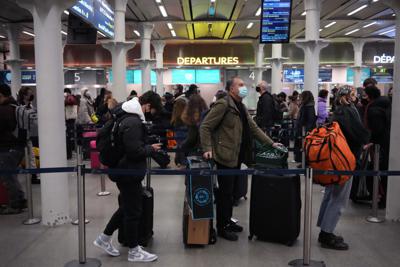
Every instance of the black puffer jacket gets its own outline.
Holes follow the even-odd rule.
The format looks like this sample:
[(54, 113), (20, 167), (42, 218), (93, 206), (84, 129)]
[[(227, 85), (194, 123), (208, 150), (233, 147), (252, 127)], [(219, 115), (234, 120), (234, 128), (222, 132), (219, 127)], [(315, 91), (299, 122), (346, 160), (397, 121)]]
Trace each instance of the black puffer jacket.
[(390, 125), (391, 103), (388, 97), (381, 96), (368, 105), (366, 111), (366, 124), (371, 133), (371, 137), (370, 142), (372, 143), (379, 144), (387, 148), (389, 147), (390, 137)]
[(0, 106), (0, 148), (3, 149), (8, 149), (16, 147), (18, 144), (17, 139), (14, 135), (13, 133), (16, 128), (17, 124), (15, 113), (15, 106), (11, 105), (16, 102), (11, 99), (11, 98), (7, 100), (1, 105)]
[(270, 127), (274, 125), (275, 111), (275, 105), (273, 97), (270, 92), (264, 92), (259, 98), (257, 105), (256, 121), (258, 126), (263, 129), (269, 128)]
[(150, 156), (152, 150), (150, 145), (145, 145), (146, 137), (146, 131), (144, 126), (139, 116), (135, 114), (133, 114), (128, 117), (122, 120), (119, 126), (118, 131), (118, 136), (123, 148), (124, 155), (117, 166), (117, 168), (130, 169), (146, 169), (146, 157)]
[(368, 143), (370, 135), (367, 129), (363, 125), (360, 117), (357, 110), (353, 104), (349, 105), (337, 105), (332, 120), (338, 122), (342, 131), (351, 150), (353, 154), (357, 158), (361, 155), (362, 146)]
[(302, 130), (302, 126), (303, 128), (304, 126), (307, 133), (316, 127), (316, 121), (317, 119), (314, 106), (314, 102), (301, 106), (299, 111), (298, 118), (296, 124), (298, 133), (301, 134)]

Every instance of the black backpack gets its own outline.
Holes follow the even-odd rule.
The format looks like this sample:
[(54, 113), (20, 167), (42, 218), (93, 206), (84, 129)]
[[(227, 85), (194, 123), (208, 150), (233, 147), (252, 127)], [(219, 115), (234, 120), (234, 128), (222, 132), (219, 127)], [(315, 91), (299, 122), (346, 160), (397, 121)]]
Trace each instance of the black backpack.
[(132, 115), (125, 113), (121, 115), (112, 114), (112, 119), (106, 122), (105, 124), (98, 132), (96, 140), (96, 146), (99, 153), (99, 159), (102, 164), (111, 168), (116, 167), (124, 154), (124, 150), (121, 146), (121, 141), (119, 140), (118, 129), (120, 125), (123, 120)]

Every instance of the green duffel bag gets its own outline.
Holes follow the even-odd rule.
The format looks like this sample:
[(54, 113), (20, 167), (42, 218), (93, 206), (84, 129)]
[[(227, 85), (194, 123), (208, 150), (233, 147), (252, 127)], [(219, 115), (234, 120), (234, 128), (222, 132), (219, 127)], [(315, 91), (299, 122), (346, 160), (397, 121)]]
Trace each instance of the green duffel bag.
[(279, 169), (288, 168), (288, 151), (286, 147), (276, 148), (272, 148), (274, 147), (266, 145), (262, 145), (256, 141), (255, 148), (255, 156), (256, 168), (271, 169)]

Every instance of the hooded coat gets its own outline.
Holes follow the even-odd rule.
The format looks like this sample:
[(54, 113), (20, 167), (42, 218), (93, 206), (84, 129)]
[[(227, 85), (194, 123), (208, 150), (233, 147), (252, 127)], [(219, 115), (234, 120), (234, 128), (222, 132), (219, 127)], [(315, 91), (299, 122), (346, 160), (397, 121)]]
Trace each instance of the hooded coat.
[(370, 103), (367, 107), (365, 112), (366, 112), (365, 116), (366, 120), (365, 122), (367, 127), (371, 133), (371, 137), (370, 142), (376, 144), (380, 144), (384, 148), (389, 148), (390, 134), (390, 123), (391, 103), (389, 98), (381, 96)]
[[(146, 169), (146, 158), (151, 155), (152, 149), (151, 145), (146, 145), (146, 141), (147, 133), (144, 125), (145, 119), (141, 106), (137, 98), (134, 98), (122, 104), (122, 106), (117, 106), (116, 109), (121, 108), (123, 112), (129, 114), (120, 123), (118, 129), (118, 139), (124, 152), (124, 155), (119, 162), (116, 168), (121, 169)], [(129, 176), (121, 176), (120, 179), (133, 179)], [(134, 178), (141, 180), (145, 177), (143, 176), (135, 176)]]

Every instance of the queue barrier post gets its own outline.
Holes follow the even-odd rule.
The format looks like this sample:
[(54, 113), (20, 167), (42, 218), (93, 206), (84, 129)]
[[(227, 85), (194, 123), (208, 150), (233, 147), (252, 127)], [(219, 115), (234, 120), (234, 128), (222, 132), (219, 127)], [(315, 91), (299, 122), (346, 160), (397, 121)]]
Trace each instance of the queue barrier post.
[(311, 260), (311, 238), (312, 216), (312, 198), (313, 176), (313, 171), (311, 168), (307, 168), (305, 178), (305, 195), (304, 218), (304, 229), (303, 252), (303, 259), (297, 259), (290, 262), (289, 261), (289, 265), (298, 267), (302, 266), (323, 267), (327, 265), (322, 261), (317, 261)]
[(85, 175), (83, 171), (85, 166), (82, 162), (81, 151), (81, 147), (78, 147), (77, 156), (78, 163), (77, 170), (77, 185), (78, 207), (78, 230), (79, 252), (79, 259), (71, 261), (65, 264), (65, 267), (77, 267), (81, 266), (90, 267), (101, 267), (101, 261), (97, 259), (91, 258), (86, 258), (86, 231), (85, 226), (86, 222), (85, 217)]
[[(79, 216), (79, 179), (81, 171), (78, 167), (82, 165), (82, 160), (83, 156), (82, 152), (82, 148), (79, 144), (77, 147), (77, 154), (76, 152), (77, 158), (77, 172), (78, 190), (78, 218)], [(70, 222), (74, 225), (79, 225), (79, 218)], [(90, 220), (89, 220), (84, 217), (82, 218), (85, 218), (85, 224), (86, 224), (90, 223)]]
[[(22, 222), (25, 225), (31, 225), (39, 223), (42, 220), (33, 216), (33, 203), (32, 186), (32, 182), (31, 180), (32, 176), (30, 173), (26, 173), (26, 198), (27, 200), (28, 218)], [(25, 166), (28, 170), (30, 167), (30, 163), (31, 147), (28, 141), (28, 143), (25, 147), (24, 151), (25, 157)]]
[[(385, 219), (381, 217), (379, 217), (378, 212), (379, 189), (379, 183), (380, 177), (379, 175), (375, 175), (373, 179), (373, 191), (372, 206), (371, 215), (366, 218), (367, 221), (373, 223), (381, 223), (385, 221)], [(375, 143), (374, 148), (374, 158), (373, 156), (374, 162), (374, 171), (379, 171), (379, 165), (380, 145)]]

